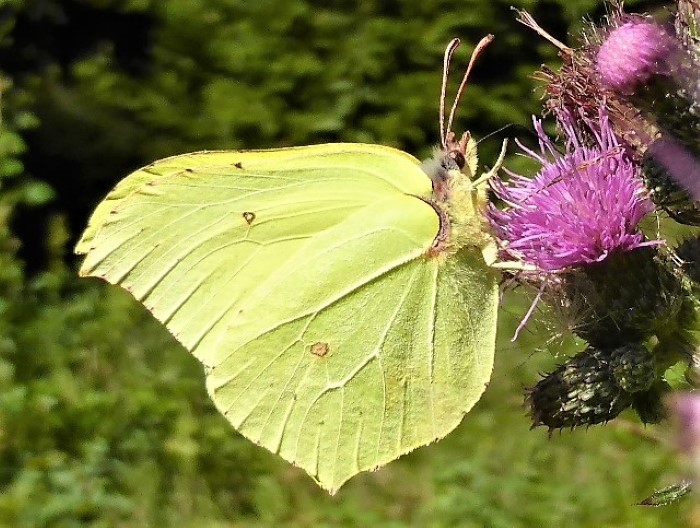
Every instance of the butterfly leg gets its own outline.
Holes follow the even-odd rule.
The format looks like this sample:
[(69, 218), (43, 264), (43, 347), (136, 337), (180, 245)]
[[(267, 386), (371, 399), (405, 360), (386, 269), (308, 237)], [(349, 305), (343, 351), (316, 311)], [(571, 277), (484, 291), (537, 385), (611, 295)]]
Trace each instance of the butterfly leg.
[(504, 139), (501, 150), (499, 156), (494, 165), (489, 171), (483, 174), (477, 179), (473, 182), (473, 186), (477, 187), (487, 181), (498, 173), (502, 166), (505, 158), (508, 141), (507, 139)]

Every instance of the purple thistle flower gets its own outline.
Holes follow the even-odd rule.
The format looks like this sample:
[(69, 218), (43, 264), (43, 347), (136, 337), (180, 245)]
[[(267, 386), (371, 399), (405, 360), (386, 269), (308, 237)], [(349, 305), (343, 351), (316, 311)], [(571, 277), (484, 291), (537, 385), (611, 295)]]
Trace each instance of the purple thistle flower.
[(672, 36), (661, 25), (641, 19), (631, 19), (610, 31), (597, 53), (597, 67), (602, 83), (612, 90), (630, 95), (639, 87), (645, 85), (656, 75), (669, 75), (673, 68), (672, 61), (679, 46)]
[(676, 441), (678, 449), (692, 463), (692, 467), (696, 477), (700, 474), (700, 396), (696, 393), (677, 393), (667, 398), (667, 404), (671, 412), (675, 422), (676, 428)]
[(537, 153), (518, 143), (523, 152), (543, 166), (533, 179), (509, 172), (510, 179), (507, 183), (497, 178), (491, 182), (496, 195), (508, 206), (503, 210), (491, 206), (489, 216), (495, 235), (501, 243), (503, 257), (535, 266), (541, 271), (556, 272), (569, 267), (602, 261), (612, 253), (628, 251), (644, 246), (657, 245), (660, 241), (646, 241), (637, 227), (642, 218), (653, 209), (653, 204), (648, 200), (636, 167), (628, 157), (611, 129), (605, 112), (601, 111), (597, 123), (586, 123), (589, 130), (594, 131), (595, 145), (589, 147), (571, 115), (560, 115), (558, 121), (566, 137), (566, 148), (563, 154), (557, 151), (551, 139), (544, 133), (541, 121), (532, 119), (539, 139), (541, 153)]

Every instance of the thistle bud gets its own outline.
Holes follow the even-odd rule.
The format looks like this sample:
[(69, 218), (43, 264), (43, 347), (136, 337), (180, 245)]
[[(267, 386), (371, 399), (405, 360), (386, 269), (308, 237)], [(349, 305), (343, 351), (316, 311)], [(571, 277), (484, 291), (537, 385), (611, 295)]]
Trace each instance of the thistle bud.
[(677, 332), (659, 344), (665, 346), (668, 350), (675, 351), (682, 359), (687, 361), (687, 369), (685, 375), (687, 382), (696, 387), (700, 386), (700, 237), (693, 237), (685, 240), (676, 248), (676, 254), (682, 261), (681, 268), (684, 272), (685, 284), (688, 293), (685, 297), (684, 302), (679, 320), (680, 324)]
[(527, 392), (526, 399), (534, 426), (544, 425), (551, 429), (597, 424), (610, 421), (632, 404), (632, 396), (619, 385), (610, 362), (619, 354), (614, 350), (606, 350), (589, 347), (570, 359), (544, 378), (534, 387)]
[(645, 391), (651, 387), (657, 377), (656, 366), (656, 362), (653, 354), (642, 343), (633, 343), (624, 345), (612, 351), (610, 357), (609, 365), (614, 378), (621, 388), (630, 393), (635, 393)]

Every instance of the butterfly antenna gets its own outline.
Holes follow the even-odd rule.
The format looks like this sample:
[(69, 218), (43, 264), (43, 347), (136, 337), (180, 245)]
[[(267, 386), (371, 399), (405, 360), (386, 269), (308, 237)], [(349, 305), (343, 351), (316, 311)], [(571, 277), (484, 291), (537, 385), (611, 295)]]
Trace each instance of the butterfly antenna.
[(440, 138), (442, 147), (446, 149), (446, 137), (447, 131), (445, 128), (445, 104), (448, 76), (452, 55), (459, 45), (461, 41), (457, 38), (455, 38), (450, 41), (445, 50), (443, 62), (443, 70), (441, 91), (440, 100)]
[[(454, 100), (449, 116), (445, 133), (446, 134), (451, 131), (454, 118), (461, 96), (466, 86), (467, 81), (474, 64), (476, 60), (481, 53), (494, 39), (494, 35), (490, 34), (480, 40), (476, 46), (472, 54), (466, 71), (463, 77)], [(454, 52), (455, 45), (450, 55)], [(459, 41), (455, 39), (459, 45)], [(448, 44), (448, 51), (450, 47)], [(447, 49), (446, 51), (446, 58), (447, 56)]]

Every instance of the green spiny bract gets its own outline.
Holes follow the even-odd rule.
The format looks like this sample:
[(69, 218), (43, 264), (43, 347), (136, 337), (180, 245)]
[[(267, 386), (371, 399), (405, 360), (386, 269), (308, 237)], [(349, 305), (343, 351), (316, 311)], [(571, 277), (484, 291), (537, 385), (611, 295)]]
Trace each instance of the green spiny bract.
[(666, 410), (663, 399), (665, 395), (671, 391), (670, 385), (666, 382), (662, 380), (656, 380), (652, 386), (645, 390), (632, 394), (632, 407), (636, 412), (642, 422), (646, 424), (653, 423), (660, 423), (666, 416)]

